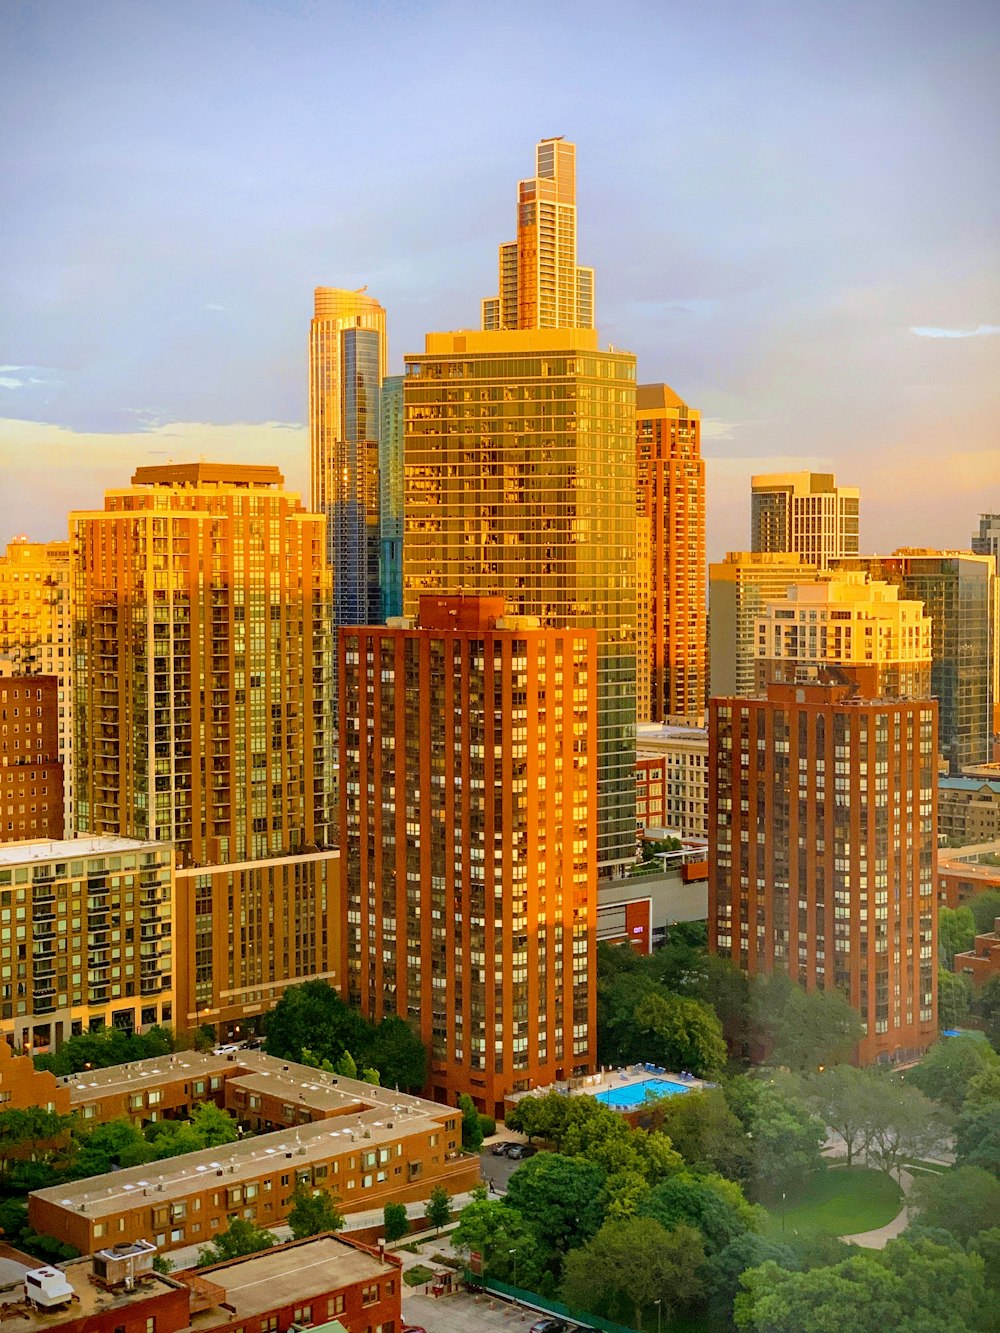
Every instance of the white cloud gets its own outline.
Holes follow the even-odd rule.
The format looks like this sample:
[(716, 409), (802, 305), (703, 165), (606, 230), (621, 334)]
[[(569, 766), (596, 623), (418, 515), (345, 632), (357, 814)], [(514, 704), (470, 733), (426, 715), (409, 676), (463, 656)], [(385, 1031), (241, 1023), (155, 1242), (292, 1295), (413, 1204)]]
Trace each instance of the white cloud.
[(976, 329), (951, 329), (932, 326), (911, 326), (911, 332), (921, 337), (938, 338), (967, 338), (1000, 334), (1000, 325), (994, 325), (980, 324)]
[[(25, 381), (13, 378), (7, 375), (2, 375), (0, 378), (0, 388), (14, 389), (23, 387)], [(9, 369), (13, 370), (18, 368), (12, 367), (5, 367), (1, 369)]]
[(224, 311), (225, 307), (221, 305), (212, 303), (205, 304), (205, 310), (215, 312), (220, 312)]

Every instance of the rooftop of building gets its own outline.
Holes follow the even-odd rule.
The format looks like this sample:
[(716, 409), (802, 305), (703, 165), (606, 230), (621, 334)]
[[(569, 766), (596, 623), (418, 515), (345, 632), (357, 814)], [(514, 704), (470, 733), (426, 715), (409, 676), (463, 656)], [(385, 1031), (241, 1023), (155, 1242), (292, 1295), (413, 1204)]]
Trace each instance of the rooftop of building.
[[(67, 1280), (72, 1287), (76, 1298), (70, 1307), (61, 1306), (49, 1309), (41, 1309), (27, 1303), (24, 1298), (22, 1274), (13, 1284), (0, 1289), (0, 1333), (29, 1333), (36, 1329), (55, 1329), (70, 1321), (91, 1320), (104, 1322), (112, 1312), (123, 1311), (178, 1288), (180, 1284), (174, 1279), (151, 1272), (143, 1274), (131, 1290), (123, 1286), (108, 1289), (91, 1281), (92, 1261), (89, 1257), (59, 1265), (54, 1271)], [(34, 1271), (49, 1266), (34, 1264)], [(123, 1318), (114, 1322), (124, 1325), (127, 1321)]]
[[(486, 331), (473, 329), (433, 332), (425, 334), (425, 353), (405, 356), (408, 376), (413, 374), (415, 365), (427, 356), (486, 355), (521, 354), (535, 352), (568, 353), (599, 351), (597, 330), (590, 328), (533, 328)], [(621, 349), (608, 349), (615, 354), (632, 356)]]
[(131, 480), (133, 486), (222, 486), (244, 488), (270, 487), (281, 489), (284, 485), (284, 476), (278, 467), (269, 465), (198, 462), (146, 465), (137, 468)]
[(801, 568), (808, 571), (815, 570), (816, 566), (807, 560), (799, 552), (782, 552), (728, 551), (721, 562), (712, 562), (710, 569), (721, 570), (727, 567), (741, 567), (757, 565), (764, 567), (792, 567)]
[(789, 489), (796, 494), (822, 494), (837, 491), (844, 497), (859, 497), (860, 493), (858, 488), (837, 485), (834, 474), (801, 471), (775, 474), (758, 474), (751, 477), (752, 491), (765, 491), (779, 489)]
[(700, 419), (700, 412), (689, 408), (685, 401), (666, 383), (654, 383), (652, 384), (636, 384), (636, 409), (638, 415), (648, 415), (660, 412), (673, 414), (684, 408), (691, 419)]
[(179, 1281), (191, 1283), (194, 1294), (209, 1284), (223, 1291), (225, 1304), (195, 1311), (192, 1316), (192, 1329), (209, 1329), (217, 1324), (252, 1318), (275, 1308), (307, 1304), (312, 1296), (337, 1288), (378, 1279), (399, 1272), (399, 1261), (383, 1257), (366, 1248), (329, 1233), (269, 1249), (264, 1252), (179, 1274)]
[(689, 725), (673, 723), (644, 722), (636, 724), (636, 745), (658, 742), (668, 742), (689, 741), (698, 743), (707, 742), (707, 728), (702, 725)]
[(996, 794), (1000, 794), (1000, 778), (990, 779), (974, 776), (941, 776), (938, 783), (939, 787), (947, 790), (972, 792), (987, 789)]
[(992, 840), (988, 842), (952, 848), (940, 848), (939, 853), (939, 868), (952, 867), (963, 870), (975, 870), (995, 875), (1000, 874), (1000, 867), (979, 863), (979, 858), (985, 855), (992, 856), (1000, 856), (1000, 840)]
[(0, 865), (12, 866), (49, 860), (78, 859), (95, 855), (112, 855), (153, 849), (170, 850), (162, 843), (112, 837), (82, 837), (73, 839), (52, 840), (36, 839), (0, 845)]

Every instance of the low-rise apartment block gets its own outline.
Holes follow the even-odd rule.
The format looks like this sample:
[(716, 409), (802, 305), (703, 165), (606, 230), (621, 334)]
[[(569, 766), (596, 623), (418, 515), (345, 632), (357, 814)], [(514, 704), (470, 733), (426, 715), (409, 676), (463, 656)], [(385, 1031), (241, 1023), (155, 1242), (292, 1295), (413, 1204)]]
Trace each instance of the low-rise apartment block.
[(229, 1057), (184, 1053), (109, 1070), (83, 1072), (64, 1081), (70, 1090), (71, 1106), (85, 1118), (106, 1120), (125, 1112), (139, 1122), (188, 1113), (195, 1103), (212, 1098), (258, 1134), (235, 1143), (36, 1192), (29, 1201), (30, 1224), (41, 1233), (58, 1237), (87, 1254), (105, 1245), (149, 1239), (162, 1250), (210, 1242), (238, 1216), (268, 1227), (285, 1222), (296, 1186), (331, 1191), (344, 1212), (379, 1209), (387, 1202), (423, 1199), (440, 1183), (453, 1193), (471, 1188), (479, 1179), (479, 1158), (462, 1155), (458, 1112), (448, 1106), (273, 1058), (257, 1051), (240, 1051)]
[(636, 729), (637, 822), (647, 830), (662, 830), (681, 837), (706, 838), (708, 833), (708, 733), (705, 727), (679, 724), (639, 724)]

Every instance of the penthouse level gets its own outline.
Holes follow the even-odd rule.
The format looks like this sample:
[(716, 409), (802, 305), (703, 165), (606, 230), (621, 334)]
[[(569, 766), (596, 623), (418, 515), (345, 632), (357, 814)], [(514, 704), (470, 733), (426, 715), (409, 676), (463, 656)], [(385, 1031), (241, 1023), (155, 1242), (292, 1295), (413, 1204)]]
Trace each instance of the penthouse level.
[(386, 1202), (423, 1200), (440, 1183), (452, 1194), (471, 1188), (479, 1181), (479, 1157), (462, 1155), (458, 1115), (454, 1110), (403, 1094), (386, 1093), (388, 1099), (331, 1119), (323, 1119), (169, 1159), (35, 1192), (29, 1199), (29, 1223), (35, 1231), (59, 1238), (85, 1254), (108, 1244), (150, 1239), (162, 1250), (211, 1241), (238, 1216), (270, 1228), (287, 1220), (296, 1186), (332, 1192), (344, 1212), (378, 1209)]

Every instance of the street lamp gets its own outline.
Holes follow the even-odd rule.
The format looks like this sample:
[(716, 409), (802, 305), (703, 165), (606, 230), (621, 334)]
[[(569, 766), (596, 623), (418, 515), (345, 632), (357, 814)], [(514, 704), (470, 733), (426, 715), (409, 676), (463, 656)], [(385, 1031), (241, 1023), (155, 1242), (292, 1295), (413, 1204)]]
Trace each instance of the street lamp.
[(785, 1208), (786, 1192), (782, 1190), (781, 1200), (782, 1198), (782, 1235), (785, 1231)]
[(657, 1333), (661, 1333), (661, 1302), (662, 1298), (658, 1298), (654, 1301), (657, 1312)]
[(511, 1257), (512, 1255), (513, 1277), (513, 1285), (517, 1288), (516, 1261), (516, 1248), (510, 1248), (508, 1252)]

